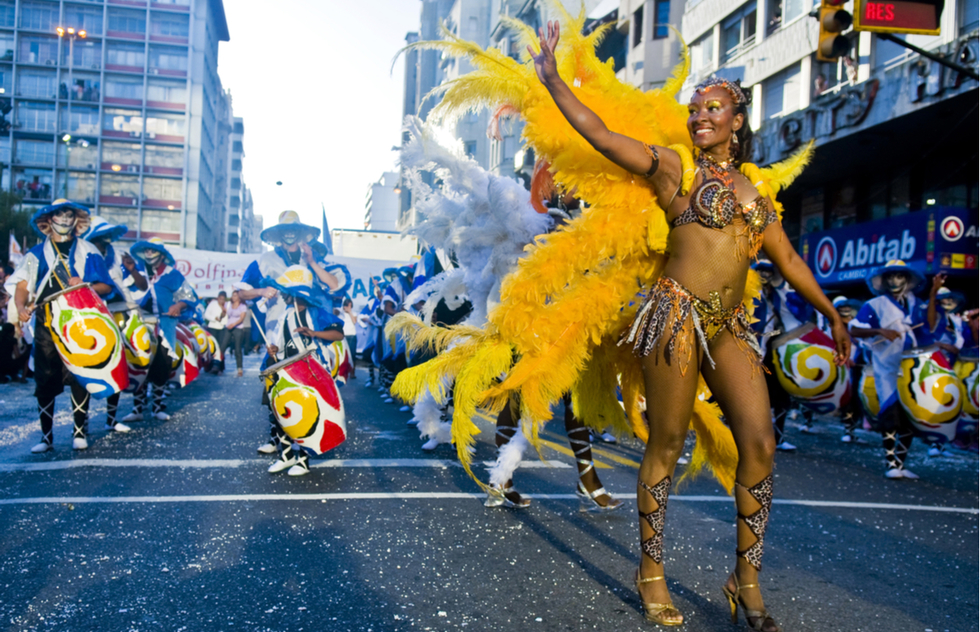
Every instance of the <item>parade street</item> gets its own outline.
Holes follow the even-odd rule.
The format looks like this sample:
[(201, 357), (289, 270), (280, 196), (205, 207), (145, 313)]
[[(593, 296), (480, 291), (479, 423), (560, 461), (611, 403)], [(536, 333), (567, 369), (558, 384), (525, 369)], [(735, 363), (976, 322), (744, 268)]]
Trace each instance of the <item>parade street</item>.
[[(88, 451), (72, 452), (67, 396), (59, 397), (53, 453), (30, 455), (38, 430), (31, 383), (3, 386), (0, 521), (0, 630), (29, 630), (617, 630), (646, 630), (632, 581), (637, 559), (635, 484), (640, 445), (596, 445), (595, 456), (604, 485), (627, 505), (606, 516), (579, 513), (572, 459), (558, 421), (548, 425), (544, 464), (529, 451), (514, 483), (535, 500), (528, 510), (489, 509), (448, 445), (426, 454), (407, 414), (362, 386), (366, 372), (343, 388), (350, 438), (299, 479), (265, 472), (272, 458), (255, 454), (267, 431), (266, 412), (258, 405), (258, 358), (247, 356), (245, 378), (203, 376), (167, 400), (172, 420), (135, 422), (133, 433), (105, 435), (103, 403), (95, 403)], [(763, 581), (769, 607), (791, 631), (958, 631), (977, 630), (977, 459), (960, 451), (930, 460), (917, 442), (909, 461), (920, 481), (894, 481), (883, 478), (876, 434), (859, 433), (869, 444), (840, 444), (836, 427), (826, 422), (812, 436), (790, 431), (799, 452), (777, 456), (775, 497)], [(717, 484), (705, 475), (672, 495), (665, 546), (670, 589), (690, 631), (731, 630), (721, 589), (732, 561), (734, 506)], [(477, 474), (494, 455), (488, 426), (476, 447)]]

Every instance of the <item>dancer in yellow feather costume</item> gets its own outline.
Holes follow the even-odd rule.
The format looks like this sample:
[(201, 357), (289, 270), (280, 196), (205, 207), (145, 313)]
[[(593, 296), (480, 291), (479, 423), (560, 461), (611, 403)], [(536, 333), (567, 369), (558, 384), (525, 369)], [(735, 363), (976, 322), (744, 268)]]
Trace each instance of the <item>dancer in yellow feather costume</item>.
[[(396, 394), (412, 400), (426, 383), (435, 393), (444, 374), (455, 376), (453, 433), (461, 459), (468, 467), (477, 411), (498, 412), (510, 394), (519, 393), (523, 416), (534, 421), (532, 435), (564, 391), (572, 390), (577, 415), (595, 428), (611, 424), (626, 432), (614, 393), (618, 375), (632, 431), (648, 442), (637, 487), (643, 555), (636, 579), (647, 620), (678, 626), (684, 618), (673, 606), (663, 579), (662, 542), (667, 499), (675, 465), (690, 425), (699, 439), (689, 472), (708, 464), (721, 483), (735, 494), (739, 517), (735, 570), (724, 587), (734, 610), (741, 603), (749, 623), (755, 630), (779, 630), (764, 608), (757, 581), (772, 492), (773, 435), (766, 390), (756, 349), (752, 348), (745, 308), (760, 289), (748, 267), (761, 248), (799, 292), (830, 320), (841, 361), (848, 356), (848, 336), (836, 312), (781, 229), (775, 193), (792, 180), (808, 159), (805, 152), (765, 171), (742, 161), (752, 136), (747, 123), (747, 94), (735, 83), (715, 79), (699, 87), (686, 108), (672, 99), (685, 79), (688, 60), (663, 89), (644, 93), (617, 80), (611, 66), (595, 58), (594, 48), (603, 31), (581, 36), (582, 16), (573, 19), (554, 3), (569, 34), (559, 46), (558, 23), (538, 40), (526, 26), (512, 21), (511, 27), (524, 35), (531, 55), (522, 63), (457, 39), (421, 44), (468, 57), (477, 70), (450, 83), (434, 115), (452, 119), (468, 109), (506, 106), (525, 117), (524, 137), (540, 157), (550, 161), (556, 182), (589, 204), (589, 210), (559, 231), (540, 240), (502, 285), (500, 306), (491, 313), (486, 329), (457, 331), (459, 344), (426, 365), (404, 372), (393, 387)], [(442, 347), (455, 336), (418, 331), (416, 342)], [(719, 407), (709, 402), (709, 386), (732, 431), (720, 423)], [(647, 424), (640, 415), (640, 401), (647, 398)]]

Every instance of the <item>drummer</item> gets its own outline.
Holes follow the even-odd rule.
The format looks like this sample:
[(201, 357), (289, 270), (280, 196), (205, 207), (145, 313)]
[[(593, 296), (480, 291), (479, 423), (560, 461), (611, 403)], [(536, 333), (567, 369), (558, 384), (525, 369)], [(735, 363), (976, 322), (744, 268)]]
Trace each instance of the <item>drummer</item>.
[[(318, 361), (331, 373), (333, 368), (330, 363), (333, 356), (328, 349), (331, 343), (344, 339), (343, 321), (332, 313), (322, 294), (315, 291), (313, 275), (306, 266), (297, 265), (288, 267), (280, 278), (266, 280), (265, 284), (281, 293), (287, 308), (275, 329), (267, 332), (268, 345), (267, 350), (272, 361), (279, 361), (290, 358), (310, 350), (315, 350)], [(267, 469), (271, 473), (278, 473), (288, 469), (288, 476), (301, 476), (309, 473), (309, 454), (305, 448), (293, 444), (288, 436), (277, 424), (277, 445), (279, 449), (278, 459)], [(271, 408), (267, 389), (263, 394), (263, 404)]]
[(378, 343), (381, 347), (379, 376), (383, 390), (382, 395), (386, 404), (394, 401), (390, 394), (390, 388), (397, 374), (407, 366), (406, 358), (403, 353), (399, 353), (391, 346), (391, 342), (384, 333), (384, 329), (391, 317), (397, 313), (406, 310), (405, 300), (412, 291), (413, 281), (413, 266), (404, 266), (386, 269), (383, 274), (388, 282), (381, 299), (382, 312), (378, 335)]
[(779, 382), (773, 364), (771, 342), (776, 335), (791, 331), (812, 320), (815, 310), (810, 304), (789, 285), (771, 262), (763, 259), (756, 262), (753, 267), (759, 275), (763, 285), (761, 295), (755, 299), (754, 328), (759, 339), (760, 345), (764, 350), (764, 363), (766, 367), (766, 377), (778, 450), (789, 452), (796, 450), (796, 446), (786, 440), (784, 430), (786, 416), (792, 405), (791, 398)]
[(890, 479), (918, 479), (917, 475), (905, 468), (905, 461), (914, 436), (913, 425), (898, 400), (897, 386), (903, 351), (920, 345), (928, 335), (926, 324), (926, 305), (914, 295), (914, 290), (924, 282), (922, 274), (901, 260), (892, 260), (876, 270), (868, 280), (868, 285), (875, 297), (866, 302), (849, 325), (849, 331), (854, 338), (863, 339), (873, 367), (875, 386), (880, 405), (877, 430), (882, 434), (887, 464), (885, 476)]
[[(66, 199), (59, 199), (35, 212), (30, 224), (45, 240), (28, 252), (14, 273), (6, 279), (5, 287), (14, 297), (14, 303), (20, 323), (29, 323), (37, 305), (53, 294), (84, 283), (91, 283), (94, 291), (101, 296), (109, 296), (114, 287), (102, 255), (94, 245), (80, 238), (89, 229), (90, 213), (86, 207)], [(55, 346), (50, 329), (51, 323), (45, 321), (45, 310), (41, 310), (35, 320), (33, 353), (37, 400), (42, 437), (40, 442), (31, 449), (33, 453), (47, 452), (53, 448), (53, 419), (55, 398), (68, 385), (70, 389), (74, 424), (72, 445), (77, 451), (88, 448), (86, 433), (90, 394), (68, 371)]]
[[(104, 262), (114, 285), (114, 291), (104, 298), (111, 313), (127, 307), (136, 308), (136, 293), (140, 295), (148, 289), (147, 280), (139, 270), (135, 261), (128, 252), (115, 250), (111, 243), (122, 237), (129, 229), (124, 225), (113, 225), (101, 217), (93, 216), (89, 230), (85, 235), (85, 239), (96, 246), (104, 258)], [(106, 429), (118, 432), (128, 432), (132, 429), (124, 423), (115, 421), (121, 393), (117, 393), (106, 399), (107, 409)]]
[[(863, 412), (859, 397), (855, 391), (848, 403), (842, 411), (842, 416), (841, 420), (844, 426), (844, 431), (840, 441), (847, 443), (856, 442), (854, 432), (863, 418)], [(846, 327), (853, 320), (863, 306), (863, 302), (855, 299), (849, 299), (845, 296), (836, 296), (832, 302)], [(851, 385), (860, 385), (861, 366), (865, 364), (864, 357), (864, 349), (861, 342), (852, 337), (851, 370)], [(818, 314), (818, 326), (825, 324), (826, 320), (822, 314)], [(829, 334), (829, 326), (820, 328)]]
[(139, 421), (143, 419), (150, 383), (153, 387), (152, 417), (165, 422), (171, 418), (165, 411), (165, 391), (173, 363), (179, 359), (176, 329), (178, 321), (190, 318), (199, 310), (198, 296), (182, 274), (174, 267), (175, 259), (158, 237), (145, 241), (137, 241), (130, 249), (131, 256), (141, 263), (145, 270), (148, 290), (139, 301), (140, 307), (156, 319), (159, 339), (158, 349), (147, 371), (147, 378), (134, 395), (134, 409), (122, 421)]
[(964, 347), (967, 333), (963, 317), (960, 312), (965, 301), (964, 295), (959, 292), (955, 292), (944, 286), (946, 278), (945, 272), (934, 275), (927, 308), (927, 318), (930, 330), (935, 338), (936, 343), (952, 364)]

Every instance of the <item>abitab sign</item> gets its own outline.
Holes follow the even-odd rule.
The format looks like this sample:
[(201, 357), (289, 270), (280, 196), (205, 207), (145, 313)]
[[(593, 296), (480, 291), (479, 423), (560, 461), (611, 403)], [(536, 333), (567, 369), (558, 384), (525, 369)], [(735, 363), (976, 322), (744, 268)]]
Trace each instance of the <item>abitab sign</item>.
[(805, 235), (801, 239), (801, 254), (813, 271), (819, 283), (827, 287), (863, 282), (878, 267), (893, 259), (902, 259), (925, 275), (942, 271), (954, 275), (977, 274), (977, 221), (975, 213), (961, 209), (931, 208), (899, 216)]

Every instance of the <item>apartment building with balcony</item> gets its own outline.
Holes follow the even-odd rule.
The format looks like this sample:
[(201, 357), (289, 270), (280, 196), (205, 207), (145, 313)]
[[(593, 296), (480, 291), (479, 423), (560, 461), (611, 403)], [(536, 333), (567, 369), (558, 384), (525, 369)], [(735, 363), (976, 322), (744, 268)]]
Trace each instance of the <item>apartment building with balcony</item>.
[(21, 195), (26, 210), (65, 196), (90, 206), (93, 212), (130, 228), (127, 239), (158, 237), (171, 244), (223, 250), (221, 199), (225, 196), (218, 173), (219, 112), (229, 108), (221, 102), (227, 98), (217, 74), (218, 42), (230, 39), (222, 0), (0, 0), (0, 97), (9, 99), (11, 131), (0, 136), (0, 160), (6, 167), (0, 185)]
[(400, 183), (400, 176), (398, 172), (384, 172), (380, 180), (368, 186), (365, 202), (365, 212), (364, 227), (365, 231), (386, 232), (399, 232), (400, 197), (402, 190)]

